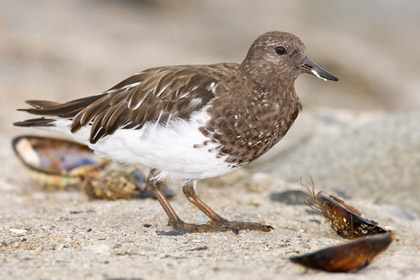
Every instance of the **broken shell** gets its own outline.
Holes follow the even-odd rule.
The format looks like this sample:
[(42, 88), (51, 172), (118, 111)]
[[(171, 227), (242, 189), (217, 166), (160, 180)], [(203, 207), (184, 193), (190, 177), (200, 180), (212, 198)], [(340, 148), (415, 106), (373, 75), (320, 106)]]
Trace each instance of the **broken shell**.
[(362, 213), (353, 207), (344, 203), (344, 201), (334, 196), (325, 194), (321, 191), (316, 195), (315, 200), (318, 207), (330, 223), (333, 229), (341, 236), (348, 239), (369, 235), (371, 235), (388, 232), (376, 222), (362, 217)]
[(347, 243), (323, 249), (303, 255), (290, 257), (291, 261), (302, 265), (309, 268), (319, 269), (330, 272), (345, 272), (358, 270), (368, 265), (381, 253), (386, 250), (395, 238), (395, 235), (391, 232), (368, 237), (362, 237)]
[(313, 190), (310, 190), (307, 186), (303, 185), (310, 193), (314, 200), (308, 203), (311, 207), (322, 214), (327, 220), (335, 231), (341, 236), (349, 239), (388, 232), (387, 230), (374, 221), (362, 217), (362, 213), (355, 208), (347, 204), (342, 200), (332, 195), (329, 195), (321, 191), (316, 194)]
[(136, 186), (131, 179), (130, 173), (124, 171), (118, 170), (105, 170), (101, 171), (92, 173), (88, 176), (83, 184), (83, 189), (86, 194), (92, 199), (103, 199), (114, 200), (118, 199), (131, 197), (133, 194), (137, 194), (139, 191)]
[[(153, 191), (148, 188), (146, 182), (146, 177), (137, 169), (135, 169), (130, 172), (119, 170), (113, 170), (105, 169), (100, 171), (91, 173), (86, 179), (83, 185), (84, 192), (92, 199), (103, 199), (114, 200), (124, 198), (144, 198), (155, 197)], [(171, 198), (176, 194), (164, 184), (162, 184), (162, 190), (166, 197)]]
[(109, 161), (97, 157), (88, 147), (68, 140), (46, 137), (30, 136), (24, 135), (13, 138), (12, 146), (15, 153), (29, 171), (30, 178), (42, 186), (51, 189), (62, 189), (72, 185), (80, 184), (90, 172), (102, 169)]

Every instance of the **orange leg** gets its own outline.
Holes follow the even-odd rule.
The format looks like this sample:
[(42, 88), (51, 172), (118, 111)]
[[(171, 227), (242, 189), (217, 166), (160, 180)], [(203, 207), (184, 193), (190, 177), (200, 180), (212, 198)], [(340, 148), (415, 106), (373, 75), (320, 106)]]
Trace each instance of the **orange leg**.
[(243, 222), (230, 222), (219, 215), (203, 202), (195, 193), (193, 182), (186, 183), (183, 187), (183, 191), (188, 200), (196, 206), (212, 220), (206, 224), (192, 224), (183, 222), (178, 216), (161, 190), (160, 181), (153, 179), (158, 173), (157, 169), (152, 169), (148, 177), (147, 182), (153, 191), (159, 202), (168, 216), (168, 225), (172, 226), (176, 230), (184, 231), (189, 233), (196, 232), (207, 232), (226, 231), (230, 230), (238, 234), (240, 230), (253, 230), (267, 232), (274, 228), (270, 226), (257, 223)]

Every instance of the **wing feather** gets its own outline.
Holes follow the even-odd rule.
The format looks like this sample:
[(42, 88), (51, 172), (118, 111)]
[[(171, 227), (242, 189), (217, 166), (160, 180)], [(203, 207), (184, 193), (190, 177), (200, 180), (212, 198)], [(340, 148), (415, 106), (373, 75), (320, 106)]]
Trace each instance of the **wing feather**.
[(100, 95), (83, 98), (61, 104), (48, 101), (27, 101), (33, 108), (24, 110), (39, 115), (64, 117), (72, 120), (71, 131), (74, 133), (84, 126), (91, 125), (89, 142), (95, 143), (104, 137), (113, 133), (118, 129), (130, 128), (139, 129), (147, 122), (152, 122), (164, 124), (176, 118), (188, 119), (193, 112), (203, 107), (216, 96), (215, 92), (216, 86), (219, 94), (226, 88), (223, 81), (223, 75), (214, 71), (203, 71), (203, 66), (175, 66), (171, 67), (153, 68), (131, 76)]

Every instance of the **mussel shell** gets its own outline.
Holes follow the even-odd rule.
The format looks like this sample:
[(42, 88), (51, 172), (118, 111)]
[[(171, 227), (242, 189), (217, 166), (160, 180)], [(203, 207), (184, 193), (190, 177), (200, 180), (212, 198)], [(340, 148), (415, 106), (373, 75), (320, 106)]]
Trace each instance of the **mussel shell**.
[(312, 206), (322, 213), (329, 222), (334, 230), (342, 237), (350, 239), (369, 235), (373, 235), (387, 232), (387, 230), (385, 229), (376, 222), (363, 217), (360, 211), (353, 207), (347, 204), (342, 200), (332, 195), (325, 194), (325, 193), (321, 191), (314, 195), (314, 202)]
[(391, 232), (371, 236), (358, 238), (350, 242), (344, 244), (326, 248), (303, 255), (290, 257), (291, 261), (302, 265), (306, 267), (331, 272), (345, 272), (358, 270), (368, 265), (381, 253), (386, 250), (395, 238), (395, 235)]
[(99, 158), (86, 146), (64, 139), (26, 135), (15, 137), (12, 141), (12, 146), (16, 155), (29, 170), (30, 177), (38, 183), (46, 187), (53, 188), (64, 188), (70, 185), (80, 184), (88, 172), (101, 169), (109, 162)]

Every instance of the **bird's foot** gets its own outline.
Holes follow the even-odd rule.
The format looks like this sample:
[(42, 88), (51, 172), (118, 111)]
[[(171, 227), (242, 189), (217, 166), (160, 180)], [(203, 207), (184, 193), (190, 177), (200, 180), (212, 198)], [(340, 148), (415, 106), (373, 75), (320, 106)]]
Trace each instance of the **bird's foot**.
[(189, 233), (210, 232), (222, 232), (231, 231), (238, 235), (241, 230), (246, 230), (268, 232), (274, 229), (272, 226), (258, 223), (248, 222), (240, 222), (223, 220), (221, 221), (211, 221), (206, 224), (194, 224), (186, 223), (181, 220), (177, 221), (170, 221), (169, 225), (173, 227), (173, 229), (177, 231), (181, 231)]
[(236, 234), (243, 230), (257, 231), (268, 232), (275, 229), (271, 226), (269, 225), (259, 224), (261, 223), (247, 222), (229, 221), (225, 221), (221, 223), (215, 222), (210, 222), (210, 224), (213, 223), (217, 225), (217, 227), (223, 228), (224, 229), (233, 231)]

